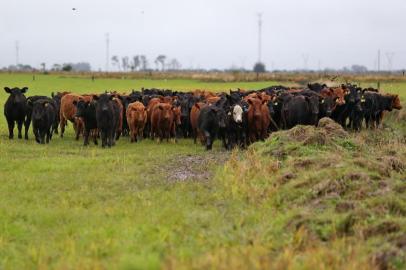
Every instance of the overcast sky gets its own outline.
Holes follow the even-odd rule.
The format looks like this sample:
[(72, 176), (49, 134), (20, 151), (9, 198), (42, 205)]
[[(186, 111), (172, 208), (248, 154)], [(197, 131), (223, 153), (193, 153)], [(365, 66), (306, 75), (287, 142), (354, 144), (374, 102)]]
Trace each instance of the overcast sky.
[(382, 65), (383, 69), (388, 67), (387, 54), (393, 54), (393, 69), (406, 68), (406, 0), (200, 0), (11, 0), (0, 0), (0, 67), (16, 63), (15, 43), (19, 41), (19, 62), (39, 67), (41, 62), (46, 62), (48, 67), (55, 63), (87, 61), (96, 70), (105, 68), (106, 57), (105, 34), (110, 33), (110, 55), (129, 56), (144, 54), (148, 56), (150, 65), (158, 54), (164, 54), (171, 58), (177, 58), (183, 67), (204, 68), (227, 68), (233, 66), (251, 68), (257, 59), (258, 30), (257, 12), (263, 13), (263, 44), (262, 59), (269, 68), (285, 69), (304, 68), (304, 58), (308, 57), (308, 67), (316, 69), (320, 66), (337, 68), (354, 64), (362, 64), (371, 69), (376, 67), (377, 51), (381, 49)]

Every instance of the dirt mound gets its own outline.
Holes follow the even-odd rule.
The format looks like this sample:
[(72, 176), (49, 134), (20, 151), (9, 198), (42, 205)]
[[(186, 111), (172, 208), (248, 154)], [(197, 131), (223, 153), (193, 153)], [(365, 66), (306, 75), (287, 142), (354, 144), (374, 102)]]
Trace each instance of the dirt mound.
[(325, 145), (331, 143), (338, 138), (344, 138), (348, 137), (348, 133), (338, 124), (330, 118), (321, 118), (318, 127), (312, 126), (306, 126), (300, 125), (296, 126), (289, 130), (275, 133), (275, 135), (288, 137), (291, 140), (298, 142), (302, 142), (304, 145), (315, 144)]

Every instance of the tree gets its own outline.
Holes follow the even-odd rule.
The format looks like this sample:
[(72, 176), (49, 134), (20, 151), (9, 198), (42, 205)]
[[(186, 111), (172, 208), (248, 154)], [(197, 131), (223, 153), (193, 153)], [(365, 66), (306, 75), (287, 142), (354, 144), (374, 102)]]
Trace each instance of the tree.
[(119, 70), (121, 70), (120, 63), (118, 56), (112, 56), (111, 61), (112, 61), (112, 65), (115, 66), (117, 66)]
[(133, 59), (131, 66), (131, 68), (133, 71), (138, 69), (138, 68), (140, 65), (140, 56), (138, 55), (136, 56), (134, 56)]
[(162, 71), (164, 70), (165, 66), (166, 56), (164, 55), (160, 55), (156, 58), (155, 63), (157, 66), (159, 62), (159, 64), (161, 64)]
[(179, 70), (181, 67), (181, 65), (177, 59), (173, 58), (173, 60), (172, 58), (168, 65), (169, 69), (175, 70)]
[(368, 71), (367, 67), (360, 65), (352, 65), (351, 68), (352, 71), (356, 73), (366, 73)]
[(68, 72), (72, 71), (72, 65), (70, 64), (63, 64), (62, 71), (64, 71)]
[(145, 55), (141, 55), (139, 56), (141, 64), (141, 68), (143, 71), (147, 70), (148, 66), (148, 62), (146, 57)]
[(257, 73), (264, 73), (266, 71), (265, 64), (261, 63), (262, 62), (257, 62), (254, 66), (253, 71)]
[(129, 57), (127, 56), (123, 57), (122, 58), (122, 67), (124, 71), (128, 71), (127, 70), (129, 66)]
[(60, 71), (62, 68), (60, 64), (53, 64), (52, 69), (54, 71)]
[(45, 72), (46, 68), (46, 63), (42, 62), (44, 63), (41, 63), (42, 71)]

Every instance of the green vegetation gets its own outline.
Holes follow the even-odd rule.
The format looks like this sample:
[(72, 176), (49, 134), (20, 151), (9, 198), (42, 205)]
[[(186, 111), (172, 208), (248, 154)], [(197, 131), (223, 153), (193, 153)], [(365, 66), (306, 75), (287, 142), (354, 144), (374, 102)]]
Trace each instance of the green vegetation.
[[(348, 135), (330, 123), (325, 123), (329, 128), (300, 127), (276, 133), (264, 142), (255, 143), (246, 151), (224, 152), (218, 142), (213, 152), (208, 153), (190, 140), (181, 140), (177, 143), (157, 143), (147, 140), (131, 145), (127, 138), (121, 138), (113, 149), (104, 149), (92, 145), (84, 149), (81, 141), (74, 141), (71, 123), (64, 138), (55, 137), (49, 145), (36, 145), (30, 132), (30, 140), (8, 140), (5, 117), (0, 115), (0, 268), (9, 269), (115, 269), (154, 269), (158, 268), (181, 269), (199, 268), (230, 269), (250, 268), (309, 269), (365, 269), (387, 266), (400, 269), (405, 268), (406, 196), (405, 172), (406, 166), (406, 114), (402, 111), (387, 115), (384, 129)], [(205, 82), (190, 80), (153, 80), (97, 79), (93, 82), (89, 77), (68, 78), (57, 75), (37, 75), (34, 82), (30, 74), (0, 74), (1, 86), (29, 86), (28, 95), (45, 94), (60, 90), (70, 90), (80, 93), (98, 92), (108, 89), (123, 91), (145, 87), (169, 88), (178, 90), (205, 89), (218, 91), (233, 88), (262, 88), (274, 82), (233, 83)], [(388, 92), (400, 93), (403, 101), (406, 97), (406, 83), (382, 84)], [(0, 103), (4, 104), (7, 94), (0, 90)]]

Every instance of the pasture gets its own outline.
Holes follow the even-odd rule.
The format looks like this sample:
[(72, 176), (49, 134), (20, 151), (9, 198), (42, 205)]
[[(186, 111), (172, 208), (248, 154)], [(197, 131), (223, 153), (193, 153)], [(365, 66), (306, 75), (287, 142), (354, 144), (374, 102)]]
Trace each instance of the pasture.
[[(69, 125), (63, 139), (55, 135), (49, 145), (39, 145), (34, 141), (31, 129), (29, 141), (8, 138), (7, 126), (3, 113), (0, 117), (0, 269), (191, 269), (289, 268), (328, 269), (369, 269), (383, 265), (400, 269), (406, 267), (406, 182), (406, 116), (403, 111), (390, 113), (385, 119), (384, 128), (380, 130), (365, 130), (324, 143), (303, 143), (300, 139), (292, 140), (288, 132), (281, 132), (264, 142), (255, 143), (246, 151), (224, 151), (217, 140), (213, 152), (206, 152), (202, 145), (194, 145), (191, 139), (180, 139), (178, 143), (157, 143), (148, 139), (136, 144), (130, 144), (128, 137), (122, 137), (113, 149), (103, 149), (99, 146), (82, 147), (83, 142), (74, 140), (72, 124)], [(7, 97), (3, 86), (29, 86), (28, 95), (48, 95), (52, 92), (64, 90), (80, 93), (99, 93), (105, 90), (127, 91), (144, 87), (168, 88), (174, 90), (204, 89), (218, 91), (240, 88), (257, 89), (284, 82), (236, 82), (228, 83), (187, 80), (97, 79), (93, 81), (88, 77), (64, 77), (60, 75), (36, 75), (34, 82), (31, 74), (0, 74), (0, 103), (4, 104)], [(406, 83), (382, 83), (384, 91), (400, 94), (403, 106), (406, 99)], [(305, 134), (313, 132), (299, 129)]]

